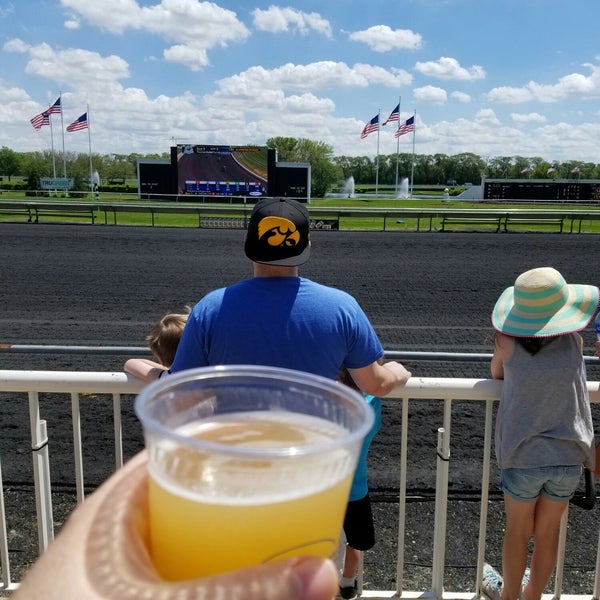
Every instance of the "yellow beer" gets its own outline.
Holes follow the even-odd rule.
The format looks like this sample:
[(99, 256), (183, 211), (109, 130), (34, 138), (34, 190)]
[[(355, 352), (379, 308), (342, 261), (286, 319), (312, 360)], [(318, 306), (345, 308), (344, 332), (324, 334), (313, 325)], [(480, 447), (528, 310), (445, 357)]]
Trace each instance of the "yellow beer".
[(327, 442), (339, 436), (339, 426), (319, 418), (279, 411), (270, 411), (216, 416), (208, 424), (194, 423), (178, 433), (206, 442), (258, 450), (278, 448), (285, 449), (287, 454), (276, 459), (265, 455), (246, 460), (232, 454), (193, 450), (166, 444), (160, 451), (159, 469), (150, 467), (150, 497), (151, 553), (159, 573), (167, 580), (181, 580), (213, 574), (273, 560), (307, 554), (332, 557), (336, 550), (345, 510), (353, 467), (338, 468), (337, 464), (353, 462), (347, 450), (339, 448), (328, 453), (302, 455), (302, 447)]

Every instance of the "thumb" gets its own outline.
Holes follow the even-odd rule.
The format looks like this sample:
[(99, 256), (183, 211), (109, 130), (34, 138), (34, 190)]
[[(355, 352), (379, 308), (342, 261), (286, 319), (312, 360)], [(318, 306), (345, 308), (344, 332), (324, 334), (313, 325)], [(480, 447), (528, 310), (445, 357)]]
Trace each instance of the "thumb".
[(338, 590), (338, 576), (336, 567), (332, 561), (316, 557), (304, 557), (290, 561), (291, 579), (288, 583), (288, 587), (294, 587), (297, 593), (297, 596), (293, 594), (292, 589), (280, 596), (291, 599), (296, 598), (304, 600), (330, 600), (334, 597)]
[[(317, 557), (307, 556), (243, 569), (184, 584), (174, 584), (174, 590), (180, 586), (187, 592), (194, 592), (194, 598), (208, 599), (223, 598), (230, 600), (296, 600), (332, 600), (337, 592), (338, 586), (337, 570), (330, 560)], [(182, 597), (175, 593), (173, 599)]]

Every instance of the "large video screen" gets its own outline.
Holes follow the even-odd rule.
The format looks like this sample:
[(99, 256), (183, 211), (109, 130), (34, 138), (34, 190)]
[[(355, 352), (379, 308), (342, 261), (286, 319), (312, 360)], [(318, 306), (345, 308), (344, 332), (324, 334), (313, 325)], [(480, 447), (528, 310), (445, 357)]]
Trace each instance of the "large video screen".
[(259, 146), (192, 145), (188, 144), (179, 144), (171, 149), (172, 159), (176, 161), (178, 188), (178, 195), (252, 196), (258, 197), (267, 195), (268, 155), (268, 148)]

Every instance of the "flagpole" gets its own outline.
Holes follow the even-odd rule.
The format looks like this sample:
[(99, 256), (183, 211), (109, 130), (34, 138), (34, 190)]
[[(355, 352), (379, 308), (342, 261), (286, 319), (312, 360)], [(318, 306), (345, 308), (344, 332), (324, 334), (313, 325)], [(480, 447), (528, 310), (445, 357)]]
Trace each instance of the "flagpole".
[(378, 197), (378, 193), (379, 171), (379, 150), (380, 136), (381, 122), (380, 124), (381, 119), (380, 117), (381, 113), (381, 109), (379, 107), (378, 113), (377, 126), (378, 124), (377, 131), (377, 146), (376, 169), (376, 182), (375, 197)]
[(412, 154), (411, 173), (410, 196), (411, 200), (413, 196), (414, 167), (415, 149), (416, 122), (416, 109), (414, 109), (413, 120), (413, 150)]
[(87, 112), (86, 116), (87, 120), (88, 140), (89, 154), (90, 178), (89, 177), (90, 187), (90, 191), (93, 199), (93, 179), (92, 162), (91, 139), (91, 124), (89, 108), (89, 104), (86, 104)]
[[(62, 145), (63, 161), (63, 175), (66, 180), (66, 176), (67, 178), (66, 163), (65, 143), (64, 128), (63, 106), (62, 101), (62, 91), (59, 91), (60, 106), (61, 108), (60, 112), (61, 118)], [(67, 194), (68, 196), (68, 189)]]
[(52, 158), (53, 174), (53, 178), (56, 178), (56, 170), (55, 157), (54, 150), (53, 135), (53, 131), (52, 120), (51, 115), (48, 115), (49, 119), (50, 128), (51, 134), (51, 150)]
[[(399, 136), (397, 136), (397, 152), (396, 150), (397, 158), (396, 162), (395, 185), (395, 196), (398, 197), (399, 192), (398, 188), (399, 166)], [(399, 96), (398, 111), (398, 129), (400, 125), (401, 103), (401, 96)]]

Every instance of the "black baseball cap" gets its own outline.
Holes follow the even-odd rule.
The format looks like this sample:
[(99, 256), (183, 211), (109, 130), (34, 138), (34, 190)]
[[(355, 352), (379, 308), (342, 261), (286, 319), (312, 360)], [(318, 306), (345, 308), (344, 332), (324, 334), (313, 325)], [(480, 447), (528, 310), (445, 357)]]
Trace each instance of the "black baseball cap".
[(310, 218), (306, 206), (299, 202), (285, 197), (279, 198), (265, 198), (258, 201), (253, 210), (249, 221), (245, 243), (245, 253), (250, 260), (260, 263), (284, 266), (299, 266), (308, 260), (310, 253), (309, 235), (310, 231)]

